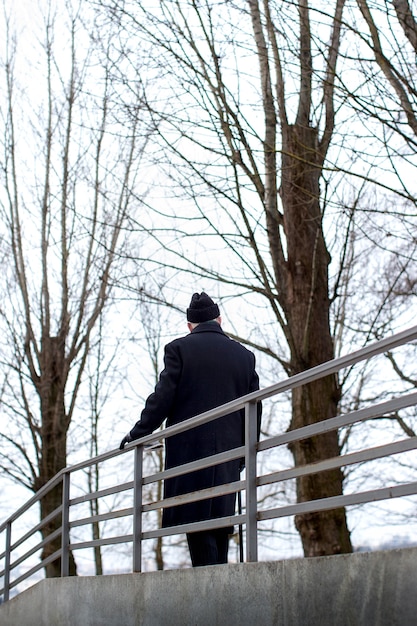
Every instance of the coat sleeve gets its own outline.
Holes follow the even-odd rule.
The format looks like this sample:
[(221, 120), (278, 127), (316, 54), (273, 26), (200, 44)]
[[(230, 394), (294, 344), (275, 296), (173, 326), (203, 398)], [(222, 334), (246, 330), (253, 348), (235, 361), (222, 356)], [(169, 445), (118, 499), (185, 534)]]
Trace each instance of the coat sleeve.
[(147, 399), (139, 421), (138, 421), (130, 432), (133, 439), (137, 439), (151, 433), (158, 428), (171, 413), (175, 401), (178, 384), (182, 369), (182, 362), (179, 350), (174, 342), (165, 346), (164, 355), (164, 368), (161, 373), (157, 384), (154, 391)]

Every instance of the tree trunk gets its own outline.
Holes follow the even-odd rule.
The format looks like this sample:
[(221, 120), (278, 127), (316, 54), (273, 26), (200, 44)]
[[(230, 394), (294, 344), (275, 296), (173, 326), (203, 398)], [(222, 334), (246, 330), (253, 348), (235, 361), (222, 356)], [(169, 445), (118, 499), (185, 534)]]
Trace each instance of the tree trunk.
[[(334, 358), (333, 343), (329, 324), (328, 267), (330, 259), (323, 236), (322, 221), (319, 199), (319, 184), (321, 156), (318, 149), (316, 128), (295, 125), (285, 128), (282, 164), (281, 196), (284, 210), (284, 226), (286, 234), (287, 250), (285, 307), (291, 339), (291, 365), (293, 373), (297, 373)], [(344, 508), (323, 513), (317, 513), (297, 516), (295, 523), (301, 537), (305, 556), (351, 552), (352, 548)], [(292, 397), (292, 417), (290, 429), (294, 429), (336, 416), (339, 397), (339, 391), (336, 376), (330, 376), (295, 390)], [(297, 479), (297, 498), (299, 502), (343, 494), (343, 473), (338, 469)], [(297, 466), (337, 456), (340, 452), (337, 431), (294, 443), (290, 448)]]
[[(64, 400), (65, 378), (65, 346), (59, 337), (48, 337), (42, 341), (42, 373), (37, 387), (40, 397), (42, 418), (41, 435), (42, 445), (39, 465), (40, 471), (35, 486), (36, 492), (67, 465), (66, 438), (69, 422), (66, 414)], [(62, 483), (60, 483), (43, 497), (40, 504), (41, 510), (41, 519), (45, 518), (62, 504)], [(50, 520), (42, 529), (41, 533), (44, 540), (55, 531), (61, 527), (62, 518), (60, 514)], [(61, 548), (61, 535), (47, 542), (42, 552), (42, 560), (46, 558)], [(45, 566), (46, 577), (61, 577), (61, 558), (59, 557)], [(76, 575), (76, 566), (72, 553), (70, 553), (70, 575)]]

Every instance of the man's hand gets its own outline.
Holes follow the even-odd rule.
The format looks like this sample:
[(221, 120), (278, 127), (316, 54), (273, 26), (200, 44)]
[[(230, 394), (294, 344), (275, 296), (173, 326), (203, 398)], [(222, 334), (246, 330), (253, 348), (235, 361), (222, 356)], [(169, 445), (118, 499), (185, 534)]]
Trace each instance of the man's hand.
[(133, 440), (129, 432), (122, 440), (119, 447), (120, 450), (123, 450), (126, 444), (132, 442)]

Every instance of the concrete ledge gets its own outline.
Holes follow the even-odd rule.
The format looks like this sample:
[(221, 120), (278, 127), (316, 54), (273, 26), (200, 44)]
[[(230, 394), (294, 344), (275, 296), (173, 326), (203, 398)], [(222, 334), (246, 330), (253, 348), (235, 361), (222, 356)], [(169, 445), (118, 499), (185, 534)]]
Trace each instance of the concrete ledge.
[(44, 580), (0, 607), (0, 626), (215, 626), (275, 625), (302, 626), (314, 625), (321, 626), (409, 626), (417, 624), (417, 548), (273, 562), (228, 565), (152, 573), (69, 578)]

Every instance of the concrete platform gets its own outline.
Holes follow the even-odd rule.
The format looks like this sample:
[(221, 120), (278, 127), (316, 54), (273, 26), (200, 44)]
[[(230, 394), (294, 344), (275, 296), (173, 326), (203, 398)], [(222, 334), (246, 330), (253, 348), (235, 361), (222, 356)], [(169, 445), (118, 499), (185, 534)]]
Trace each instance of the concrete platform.
[(284, 625), (293, 626), (417, 626), (417, 548), (405, 549), (306, 559), (218, 566), (162, 572), (44, 580), (6, 603), (0, 606), (0, 626), (10, 626), (247, 626)]

